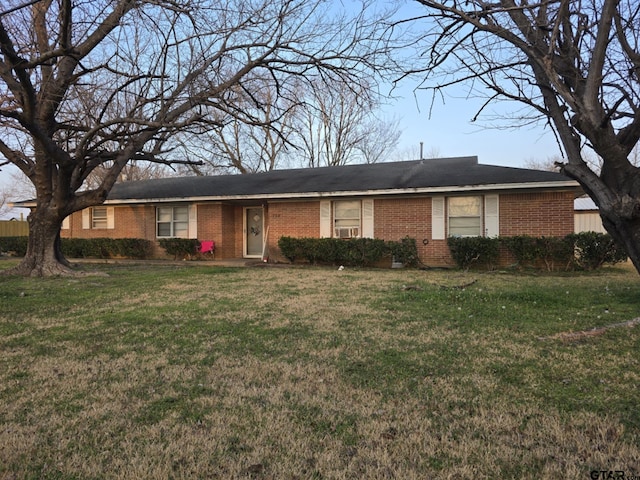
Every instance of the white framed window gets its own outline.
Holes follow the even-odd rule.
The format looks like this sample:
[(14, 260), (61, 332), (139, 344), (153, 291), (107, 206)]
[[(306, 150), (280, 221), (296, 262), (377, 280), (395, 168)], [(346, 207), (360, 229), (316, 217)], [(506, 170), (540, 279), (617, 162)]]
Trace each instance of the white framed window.
[(360, 237), (361, 235), (361, 200), (341, 200), (334, 202), (334, 237), (346, 239)]
[(187, 206), (164, 206), (156, 208), (156, 233), (157, 237), (162, 238), (172, 237), (185, 238), (189, 237), (189, 210)]
[(107, 207), (102, 206), (100, 207), (93, 207), (91, 210), (91, 229), (106, 229), (108, 225)]
[[(87, 208), (82, 211), (82, 229), (114, 229), (114, 207), (102, 206), (96, 206), (94, 207)], [(69, 225), (67, 221), (67, 229)]]
[(365, 198), (361, 200), (320, 200), (320, 224), (319, 233), (321, 238), (326, 238), (330, 237), (347, 239), (359, 237), (366, 238), (374, 238), (374, 199), (369, 198)]
[(448, 236), (458, 236), (463, 237), (482, 236), (482, 196), (463, 196), (461, 197), (448, 197)]

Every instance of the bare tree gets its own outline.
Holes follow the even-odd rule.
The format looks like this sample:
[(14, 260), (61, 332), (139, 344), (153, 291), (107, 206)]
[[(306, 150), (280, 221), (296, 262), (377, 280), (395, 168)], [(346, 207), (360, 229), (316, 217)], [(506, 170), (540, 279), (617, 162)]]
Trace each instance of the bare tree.
[[(415, 17), (407, 20), (422, 28), (422, 47), (426, 47), (421, 68), (407, 70), (407, 75), (420, 75), (424, 82), (421, 86), (436, 93), (450, 86), (463, 83), (469, 85), (470, 94), (486, 97), (485, 106), (494, 101), (505, 100), (518, 102), (527, 108), (526, 114), (518, 113), (517, 122), (530, 123), (541, 119), (553, 129), (566, 159), (560, 168), (564, 173), (577, 180), (599, 207), (605, 228), (626, 250), (636, 268), (640, 272), (640, 177), (638, 168), (628, 160), (640, 137), (640, 9), (636, 0), (499, 0), (491, 2), (483, 0), (415, 0), (422, 8)], [(583, 154), (585, 147), (603, 159), (600, 173), (590, 167)]]
[(400, 134), (397, 121), (382, 121), (375, 114), (378, 107), (378, 100), (368, 84), (354, 85), (346, 82), (314, 84), (308, 89), (304, 104), (297, 109), (297, 138), (292, 141), (297, 144), (304, 166), (313, 167), (343, 165), (349, 163), (374, 163), (383, 159), (395, 148)]
[(397, 146), (401, 133), (398, 119), (393, 119), (389, 120), (381, 119), (373, 114), (370, 119), (364, 124), (365, 134), (363, 140), (357, 147), (363, 162), (369, 164), (389, 161)]
[(562, 157), (555, 155), (557, 156), (547, 157), (546, 161), (538, 158), (532, 157), (525, 159), (523, 163), (525, 167), (536, 170), (549, 171), (554, 171), (556, 172), (560, 170), (560, 165), (562, 162)]
[(203, 165), (190, 165), (180, 170), (184, 172), (199, 175), (233, 173), (254, 173), (260, 171), (268, 171), (276, 169), (282, 162), (294, 131), (293, 119), (299, 102), (289, 97), (278, 97), (278, 93), (271, 87), (269, 79), (264, 79), (263, 86), (257, 92), (251, 92), (251, 99), (246, 95), (239, 98), (238, 107), (252, 112), (253, 121), (249, 123), (229, 114), (213, 125), (210, 131), (193, 136), (183, 142), (183, 148), (187, 157), (200, 160)]
[[(36, 187), (35, 207), (29, 217), (30, 233), (27, 255), (13, 273), (28, 275), (56, 275), (73, 274), (58, 245), (62, 220), (75, 211), (103, 202), (128, 162), (142, 160), (166, 165), (193, 164), (191, 159), (176, 156), (177, 135), (202, 133), (229, 117), (251, 124), (259, 121), (240, 101), (250, 97), (258, 107), (261, 99), (254, 95), (267, 77), (278, 97), (295, 97), (294, 85), (301, 79), (330, 78), (359, 85), (376, 70), (379, 23), (364, 10), (350, 17), (336, 15), (332, 4), (299, 0), (195, 0), (187, 3), (170, 0), (99, 0), (78, 3), (71, 0), (39, 0), (22, 9), (20, 0), (4, 1), (4, 13), (0, 18), (0, 155), (19, 168)], [(104, 174), (96, 187), (88, 187), (86, 181), (97, 168), (104, 168)]]

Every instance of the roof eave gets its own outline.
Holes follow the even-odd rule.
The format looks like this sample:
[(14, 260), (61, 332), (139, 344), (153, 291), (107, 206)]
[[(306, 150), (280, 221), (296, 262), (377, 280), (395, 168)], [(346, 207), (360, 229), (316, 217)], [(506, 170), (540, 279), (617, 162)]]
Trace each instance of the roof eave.
[(103, 203), (112, 205), (120, 204), (161, 203), (190, 202), (221, 201), (273, 200), (308, 199), (336, 197), (371, 196), (404, 195), (429, 194), (461, 193), (486, 191), (559, 189), (563, 190), (568, 189), (574, 190), (580, 188), (579, 183), (573, 180), (565, 181), (535, 182), (454, 186), (428, 187), (393, 189), (351, 190), (347, 191), (272, 193), (245, 195), (217, 195), (178, 197), (156, 197), (133, 199), (108, 199)]

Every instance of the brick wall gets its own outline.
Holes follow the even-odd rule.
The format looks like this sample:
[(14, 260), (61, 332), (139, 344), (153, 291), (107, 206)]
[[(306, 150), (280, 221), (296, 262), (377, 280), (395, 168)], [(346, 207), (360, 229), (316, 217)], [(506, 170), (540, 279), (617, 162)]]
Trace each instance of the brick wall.
[(265, 217), (269, 228), (269, 233), (267, 242), (269, 258), (276, 261), (286, 261), (278, 249), (277, 244), (280, 237), (285, 236), (300, 238), (318, 238), (320, 235), (320, 203), (318, 199), (311, 201), (283, 202), (269, 203)]
[(527, 193), (500, 194), (500, 214), (500, 236), (524, 235), (539, 236), (564, 236), (574, 231), (574, 219), (573, 192), (565, 192)]

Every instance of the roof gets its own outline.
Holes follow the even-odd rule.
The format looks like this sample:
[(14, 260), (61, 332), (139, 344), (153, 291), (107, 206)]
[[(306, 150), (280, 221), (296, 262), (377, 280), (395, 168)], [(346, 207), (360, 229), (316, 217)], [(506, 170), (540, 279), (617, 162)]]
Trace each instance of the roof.
[(598, 207), (590, 197), (582, 197), (574, 199), (574, 210), (581, 211), (597, 211)]
[(409, 193), (428, 193), (498, 189), (549, 188), (577, 188), (578, 183), (563, 175), (553, 172), (479, 164), (476, 156), (409, 161), (299, 169), (277, 170), (254, 174), (192, 177), (176, 177), (119, 183), (115, 185), (108, 196), (107, 203), (127, 203), (145, 201), (204, 200), (275, 198), (288, 198)]

